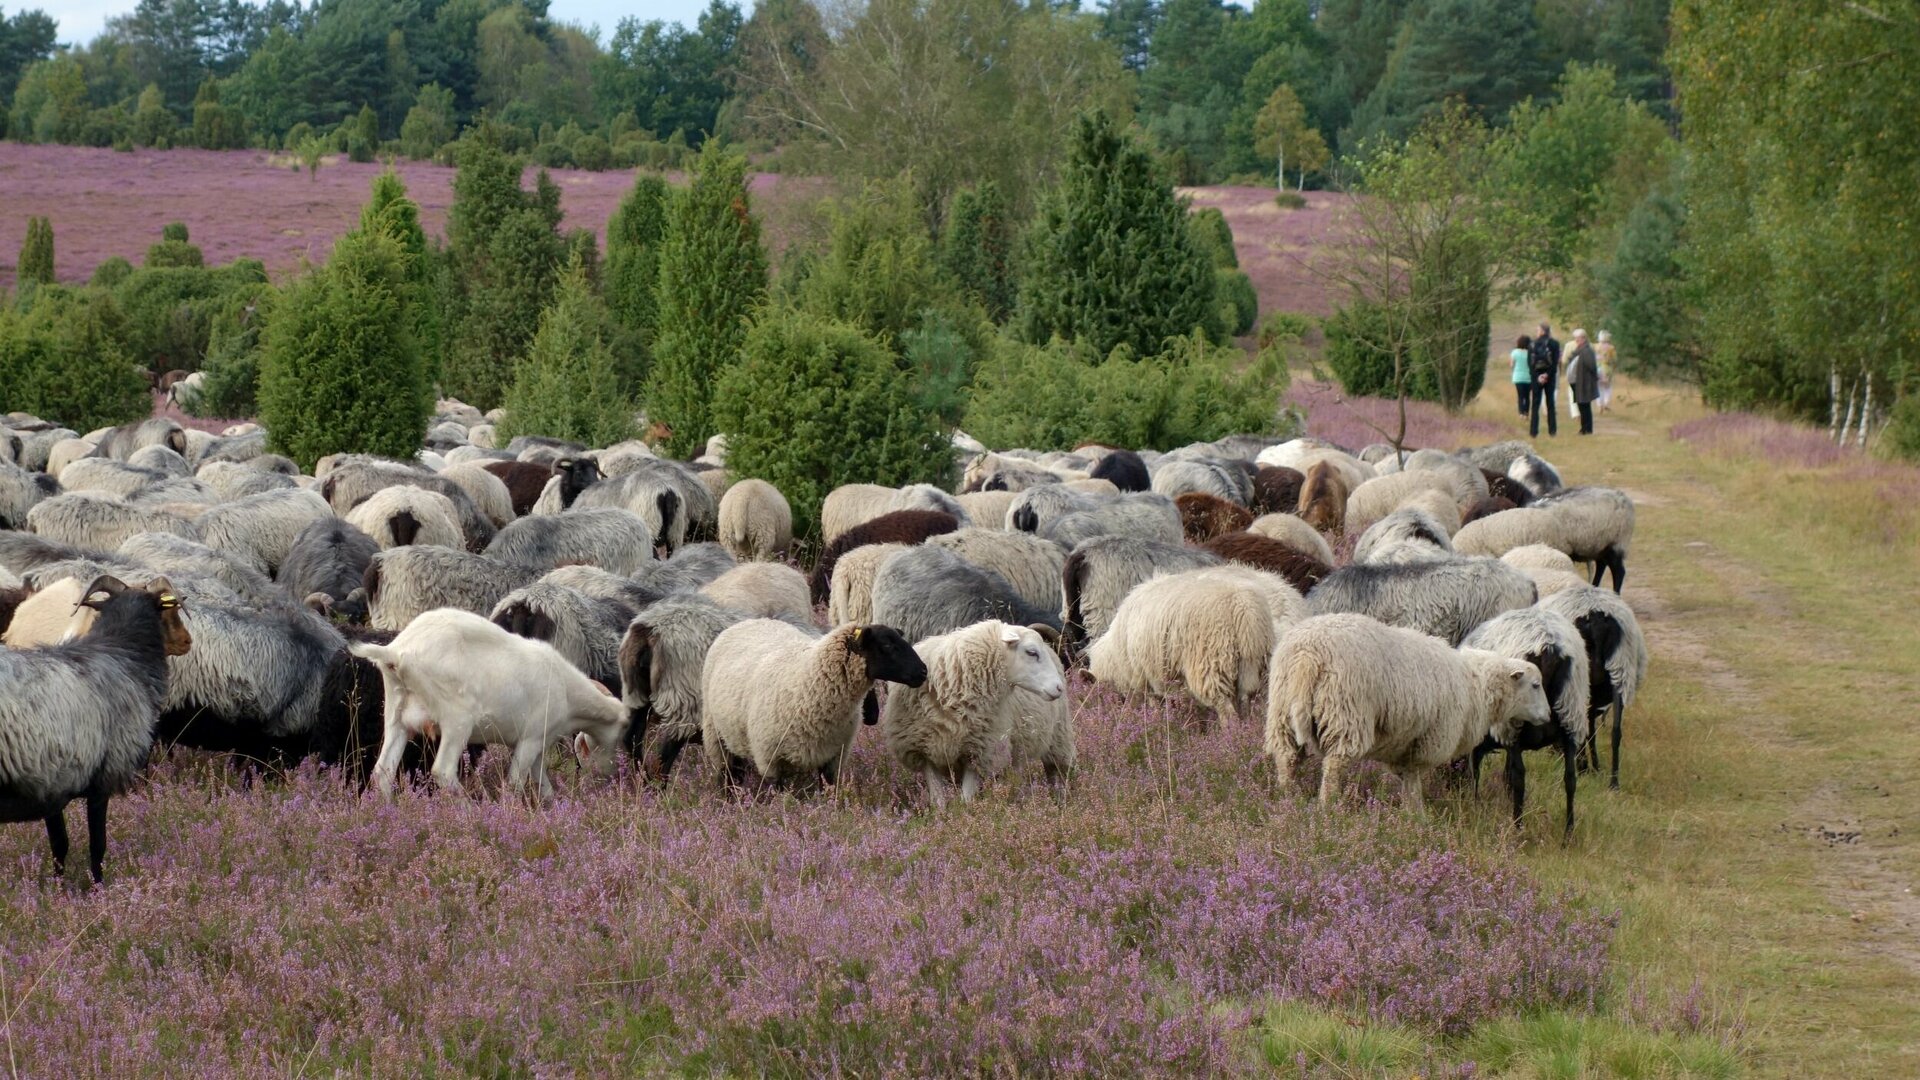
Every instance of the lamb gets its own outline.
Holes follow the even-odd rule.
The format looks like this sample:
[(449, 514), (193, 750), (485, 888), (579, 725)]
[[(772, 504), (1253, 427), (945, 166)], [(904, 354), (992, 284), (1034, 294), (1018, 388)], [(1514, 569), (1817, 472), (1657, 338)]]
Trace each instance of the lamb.
[(585, 758), (589, 750), (601, 763), (624, 738), (630, 721), (621, 701), (574, 668), (551, 645), (518, 637), (469, 612), (443, 609), (422, 615), (388, 645), (354, 643), (352, 653), (378, 665), (386, 699), (382, 748), (373, 770), (373, 785), (388, 799), (409, 739), (438, 732), (440, 743), (431, 774), (442, 789), (457, 788), (459, 761), (469, 744), (501, 744), (513, 747), (508, 784), (522, 791), (531, 783), (544, 803), (553, 793), (542, 758), (549, 743), (570, 739)]
[(792, 618), (804, 624), (811, 622), (813, 604), (806, 579), (796, 570), (783, 563), (750, 562), (740, 564), (702, 587), (699, 592), (716, 602), (758, 618)]
[(1159, 543), (1180, 544), (1185, 536), (1178, 511), (1171, 499), (1156, 493), (1141, 493), (1117, 497), (1089, 510), (1069, 514), (1055, 521), (1040, 535), (1058, 544), (1065, 550), (1071, 550), (1088, 540), (1100, 536), (1126, 536)]
[(652, 781), (665, 783), (685, 746), (702, 742), (702, 678), (706, 657), (715, 638), (725, 629), (747, 617), (697, 594), (665, 598), (640, 611), (626, 629), (619, 645), (618, 660), (622, 699), (633, 721), (628, 733), (628, 749), (640, 761), (643, 773)]
[(1406, 802), (1417, 809), (1423, 802), (1423, 774), (1469, 753), (1490, 735), (1502, 745), (1515, 743), (1522, 725), (1547, 725), (1551, 713), (1539, 671), (1527, 662), (1476, 649), (1456, 650), (1421, 632), (1383, 625), (1361, 614), (1332, 614), (1304, 620), (1282, 639), (1271, 661), (1265, 750), (1274, 760), (1280, 789), (1291, 788), (1302, 752), (1324, 757), (1320, 801), (1329, 804), (1340, 790), (1351, 763), (1362, 758), (1383, 762), (1400, 777)]
[(278, 569), (277, 582), (294, 602), (303, 602), (316, 595), (326, 596), (329, 610), (346, 600), (353, 591), (361, 586), (368, 565), (379, 548), (371, 537), (347, 522), (330, 516), (310, 522), (296, 537)]
[(456, 484), (466, 492), (482, 515), (497, 528), (505, 526), (517, 516), (511, 493), (501, 479), (476, 463), (453, 463), (438, 473), (442, 478)]
[(1349, 489), (1346, 482), (1332, 465), (1326, 462), (1318, 462), (1308, 469), (1300, 492), (1297, 514), (1317, 530), (1324, 533), (1341, 531), (1344, 527)]
[(148, 758), (159, 708), (167, 685), (167, 657), (186, 654), (193, 640), (180, 617), (180, 601), (163, 577), (142, 590), (130, 589), (115, 577), (100, 577), (84, 590), (82, 602), (98, 614), (91, 632), (77, 641), (30, 650), (0, 650), (0, 821), (44, 820), (56, 873), (64, 873), (69, 844), (64, 814), (69, 801), (86, 798), (91, 879), (103, 882), (106, 841), (106, 813), (111, 796), (125, 790)]
[[(1560, 614), (1573, 623), (1585, 646), (1588, 658), (1590, 720), (1598, 721), (1610, 707), (1613, 711), (1609, 789), (1619, 788), (1619, 760), (1624, 708), (1631, 704), (1645, 678), (1649, 657), (1645, 639), (1634, 613), (1619, 596), (1595, 587), (1581, 585), (1556, 592), (1540, 601), (1540, 608)], [(1585, 746), (1589, 767), (1598, 770), (1597, 731), (1590, 730)]]
[(831, 581), (827, 610), (827, 624), (835, 626), (872, 621), (872, 588), (880, 567), (892, 555), (908, 549), (908, 544), (871, 544), (849, 551), (838, 563)]
[(617, 655), (621, 640), (637, 609), (620, 600), (595, 597), (544, 578), (507, 594), (490, 612), (489, 620), (517, 636), (549, 643), (582, 673), (618, 693), (620, 674)]
[(1108, 480), (1121, 492), (1139, 492), (1152, 490), (1152, 477), (1140, 455), (1130, 450), (1120, 449), (1111, 449), (1094, 462), (1089, 471), (1089, 478)]
[(1463, 527), (1454, 539), (1455, 549), (1465, 554), (1498, 556), (1515, 547), (1541, 543), (1564, 552), (1575, 560), (1594, 564), (1592, 584), (1598, 586), (1604, 572), (1611, 570), (1614, 592), (1621, 591), (1626, 573), (1625, 562), (1634, 529), (1634, 508), (1631, 498), (1617, 489), (1582, 486), (1538, 499), (1529, 505), (1483, 518)]
[(1021, 493), (1002, 491), (963, 493), (955, 497), (977, 528), (1006, 529), (1008, 512)]
[(1060, 619), (1051, 611), (1025, 603), (1001, 574), (973, 565), (949, 549), (921, 545), (896, 554), (881, 565), (875, 577), (872, 595), (873, 619), (896, 629), (913, 642), (992, 618), (1023, 625), (1043, 625), (1057, 633)]
[(464, 541), (452, 502), (436, 492), (405, 485), (398, 485), (375, 492), (344, 515), (347, 522), (374, 539), (381, 550), (420, 543), (447, 547), (461, 547)]
[(1220, 720), (1244, 718), (1264, 679), (1268, 659), (1284, 627), (1305, 616), (1305, 602), (1288, 587), (1250, 588), (1253, 571), (1214, 567), (1158, 577), (1138, 586), (1121, 603), (1108, 630), (1088, 651), (1091, 677), (1124, 693), (1161, 692), (1176, 679), (1183, 682), (1191, 696)]
[(728, 627), (716, 637), (708, 653), (702, 677), (702, 743), (708, 768), (716, 774), (724, 770), (734, 783), (743, 783), (748, 765), (764, 780), (777, 782), (815, 776), (828, 785), (836, 782), (839, 763), (861, 721), (878, 722), (867, 700), (876, 679), (911, 687), (923, 686), (928, 676), (927, 667), (899, 631), (884, 625), (843, 626), (820, 639), (779, 620), (752, 619)]
[(1175, 502), (1181, 517), (1186, 540), (1199, 545), (1226, 533), (1245, 531), (1253, 523), (1254, 515), (1242, 506), (1208, 494), (1191, 492), (1177, 496)]
[(1335, 571), (1314, 587), (1307, 597), (1314, 614), (1360, 613), (1394, 626), (1417, 630), (1456, 645), (1475, 627), (1503, 611), (1532, 605), (1537, 597), (1535, 586), (1525, 574), (1493, 558), (1457, 558), (1445, 561), (1386, 565), (1353, 564)]
[(369, 562), (362, 583), (368, 603), (369, 623), (376, 628), (401, 631), (420, 614), (441, 607), (455, 607), (477, 614), (488, 613), (508, 593), (537, 579), (545, 568), (528, 567), (445, 547), (411, 546), (377, 553)]
[(932, 536), (956, 531), (960, 526), (959, 520), (952, 515), (936, 511), (904, 510), (889, 512), (845, 531), (829, 542), (816, 564), (810, 580), (810, 593), (815, 603), (826, 599), (835, 565), (849, 551), (868, 544), (891, 543), (920, 544)]
[[(584, 562), (622, 575), (632, 575), (653, 561), (655, 535), (641, 515), (620, 507), (576, 508), (565, 513), (553, 515), (533, 515), (517, 519), (498, 532), (486, 549), (486, 555), (498, 561), (549, 569), (568, 562)], [(678, 499), (670, 490), (667, 497)]]
[[(1507, 780), (1513, 802), (1513, 819), (1517, 828), (1526, 802), (1523, 751), (1554, 747), (1562, 753), (1566, 810), (1563, 838), (1572, 839), (1578, 748), (1586, 744), (1589, 726), (1589, 672), (1585, 646), (1576, 628), (1563, 615), (1537, 607), (1505, 612), (1476, 628), (1463, 643), (1463, 647), (1485, 650), (1532, 664), (1539, 671), (1550, 707), (1550, 721), (1543, 726), (1523, 725), (1505, 745)], [(1490, 736), (1471, 754), (1476, 781), (1481, 759), (1500, 744)]]
[(1202, 545), (1204, 549), (1228, 561), (1280, 576), (1296, 589), (1303, 591), (1310, 590), (1334, 571), (1330, 565), (1295, 551), (1286, 543), (1248, 532), (1237, 532), (1222, 535)]
[(948, 784), (957, 784), (962, 803), (974, 799), (983, 773), (990, 773), (1009, 744), (1020, 713), (1034, 707), (1028, 695), (1042, 702), (1059, 701), (1065, 694), (1065, 681), (1056, 659), (1037, 631), (989, 620), (920, 641), (914, 649), (926, 667), (924, 685), (890, 692), (881, 717), (882, 733), (891, 752), (906, 768), (925, 774), (930, 802), (937, 811), (946, 808)]
[(147, 446), (164, 445), (185, 458), (188, 448), (185, 430), (177, 422), (158, 418), (152, 418), (109, 429), (96, 443), (95, 456), (124, 462), (136, 451)]
[(1335, 562), (1332, 547), (1321, 533), (1292, 512), (1263, 514), (1248, 527), (1249, 532), (1282, 542), (1297, 552), (1330, 566)]
[[(1057, 545), (1027, 533), (969, 527), (930, 538), (926, 544), (951, 550), (970, 563), (1001, 575), (1025, 603), (1046, 611), (1059, 611), (1062, 602), (1061, 583), (1066, 553)], [(836, 575), (845, 572), (845, 559)], [(845, 621), (860, 621), (855, 619), (835, 620), (835, 625)]]
[(1248, 507), (1258, 516), (1282, 512), (1291, 514), (1298, 506), (1300, 489), (1305, 481), (1304, 473), (1290, 467), (1261, 465), (1257, 468), (1253, 480), (1253, 496)]
[(31, 473), (9, 464), (0, 463), (0, 530), (24, 529), (28, 513), (34, 505), (63, 492), (56, 478), (44, 473)]
[(166, 512), (133, 507), (119, 500), (84, 493), (66, 493), (43, 500), (30, 507), (25, 521), (29, 530), (52, 541), (98, 550), (112, 551), (132, 535), (142, 532), (167, 532), (196, 539), (201, 533), (191, 520)]
[(719, 542), (737, 559), (771, 559), (783, 556), (791, 545), (792, 531), (791, 511), (787, 500), (771, 483), (755, 478), (747, 478), (732, 485), (720, 499), (718, 524)]
[(1061, 616), (1063, 653), (1069, 660), (1082, 643), (1103, 636), (1123, 598), (1141, 583), (1158, 574), (1219, 565), (1225, 560), (1209, 551), (1121, 536), (1097, 537), (1073, 549), (1062, 568), (1063, 604)]
[(1358, 564), (1381, 564), (1444, 560), (1454, 557), (1454, 549), (1443, 526), (1427, 511), (1413, 507), (1406, 507), (1386, 515), (1363, 532), (1353, 550), (1352, 562)]
[(277, 572), (300, 535), (315, 522), (333, 520), (333, 514), (325, 500), (310, 490), (289, 489), (263, 492), (214, 507), (200, 517), (197, 523), (204, 543), (243, 560), (262, 572), (271, 575)]

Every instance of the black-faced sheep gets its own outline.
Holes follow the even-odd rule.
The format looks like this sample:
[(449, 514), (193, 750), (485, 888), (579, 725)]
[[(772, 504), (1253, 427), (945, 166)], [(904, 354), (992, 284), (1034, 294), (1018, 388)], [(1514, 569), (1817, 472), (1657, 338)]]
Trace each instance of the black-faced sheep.
[(143, 590), (130, 589), (114, 577), (101, 577), (84, 590), (82, 602), (99, 613), (89, 634), (73, 642), (27, 650), (0, 650), (0, 821), (44, 821), (56, 872), (63, 872), (69, 848), (64, 809), (73, 799), (86, 798), (91, 878), (102, 881), (106, 846), (106, 814), (110, 797), (124, 790), (148, 759), (161, 700), (166, 692), (168, 657), (186, 654), (193, 641), (180, 616), (179, 600), (162, 577)]
[[(1589, 665), (1589, 716), (1595, 723), (1612, 708), (1610, 789), (1619, 788), (1619, 764), (1624, 708), (1631, 704), (1645, 678), (1649, 657), (1645, 639), (1631, 608), (1617, 595), (1592, 586), (1577, 586), (1553, 593), (1540, 601), (1540, 608), (1562, 615), (1574, 625), (1585, 646)], [(1590, 729), (1586, 746), (1589, 767), (1598, 770), (1597, 727)]]
[(1120, 492), (1139, 492), (1152, 490), (1152, 477), (1146, 465), (1137, 453), (1123, 449), (1111, 449), (1092, 464), (1088, 478), (1109, 480)]
[(763, 779), (774, 782), (815, 777), (829, 785), (836, 781), (839, 763), (863, 717), (874, 681), (882, 680), (917, 688), (927, 680), (927, 668), (900, 632), (884, 625), (848, 625), (817, 639), (789, 623), (755, 618), (728, 627), (713, 640), (702, 675), (704, 755), (712, 772), (724, 771), (736, 785), (745, 781), (748, 765)]
[(1527, 662), (1475, 649), (1457, 650), (1424, 633), (1385, 625), (1362, 615), (1340, 614), (1311, 618), (1299, 624), (1282, 639), (1272, 658), (1264, 749), (1274, 760), (1280, 789), (1291, 788), (1302, 752), (1324, 758), (1320, 800), (1331, 803), (1355, 760), (1379, 760), (1399, 776), (1408, 805), (1422, 805), (1424, 775), (1473, 751), (1490, 734), (1503, 745), (1514, 741), (1521, 726), (1548, 724), (1551, 712), (1539, 672)]
[(1585, 646), (1576, 628), (1563, 615), (1537, 606), (1504, 612), (1476, 628), (1463, 643), (1463, 648), (1477, 648), (1527, 662), (1539, 671), (1550, 707), (1550, 721), (1543, 725), (1524, 724), (1502, 745), (1490, 735), (1473, 751), (1472, 764), (1476, 781), (1482, 758), (1499, 745), (1506, 750), (1505, 774), (1512, 798), (1514, 823), (1518, 826), (1525, 804), (1525, 751), (1547, 748), (1557, 749), (1562, 754), (1566, 811), (1564, 837), (1572, 838), (1578, 749), (1586, 744), (1589, 730), (1589, 672)]

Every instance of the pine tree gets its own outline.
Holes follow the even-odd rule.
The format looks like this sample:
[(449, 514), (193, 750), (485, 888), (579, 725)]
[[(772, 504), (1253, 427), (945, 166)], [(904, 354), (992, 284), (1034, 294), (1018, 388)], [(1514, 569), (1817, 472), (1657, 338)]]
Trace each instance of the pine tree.
[(502, 439), (524, 434), (574, 440), (594, 446), (605, 446), (637, 436), (634, 402), (619, 388), (613, 355), (607, 345), (608, 317), (604, 306), (593, 291), (581, 262), (574, 260), (560, 280), (553, 303), (543, 315), (527, 357), (518, 366), (505, 400), (506, 417), (500, 426)]
[(432, 404), (407, 306), (407, 258), (400, 242), (384, 231), (356, 231), (341, 236), (325, 266), (312, 271), (284, 291), (267, 328), (259, 390), (260, 420), (269, 429), (272, 446), (309, 469), (320, 456), (337, 452), (363, 452), (402, 458), (411, 457), (421, 443)]
[(1012, 312), (1016, 298), (1014, 274), (1014, 237), (1010, 212), (999, 186), (990, 180), (976, 188), (962, 191), (955, 196), (941, 253), (945, 268), (967, 293), (980, 303), (994, 323), (1004, 323)]
[(135, 146), (165, 148), (171, 144), (177, 131), (177, 122), (172, 112), (166, 106), (163, 94), (156, 84), (150, 84), (139, 94), (133, 118), (131, 138)]
[(444, 330), (439, 301), (435, 288), (436, 252), (431, 249), (419, 218), (419, 208), (407, 195), (405, 185), (390, 166), (373, 181), (369, 201), (363, 208), (359, 227), (361, 232), (382, 232), (398, 243), (406, 259), (406, 302), (414, 335), (426, 372), (437, 373), (441, 368)]
[(54, 238), (49, 218), (43, 217), (29, 217), (27, 233), (18, 257), (17, 280), (21, 285), (26, 283), (51, 284), (54, 280)]
[(716, 430), (710, 413), (715, 378), (738, 359), (746, 330), (746, 317), (758, 306), (766, 291), (766, 259), (759, 240), (759, 227), (749, 208), (744, 159), (721, 149), (717, 140), (708, 140), (695, 161), (691, 186), (673, 196), (661, 249), (657, 340), (645, 398), (649, 418), (671, 429), (665, 445), (670, 456), (690, 456)]
[(558, 191), (542, 171), (535, 193), (524, 192), (518, 181), (523, 162), (504, 148), (502, 131), (485, 123), (463, 138), (448, 225), (457, 313), (449, 322), (444, 372), (444, 391), (484, 409), (497, 405), (512, 377), (512, 362), (526, 352), (564, 260), (564, 243), (559, 233)]
[(356, 162), (371, 162), (380, 148), (380, 140), (378, 116), (370, 105), (364, 105), (352, 121), (347, 134), (347, 148), (350, 160)]
[(1023, 340), (1042, 345), (1055, 335), (1083, 344), (1103, 356), (1124, 343), (1139, 357), (1159, 353), (1167, 341), (1204, 327), (1211, 336), (1224, 336), (1216, 306), (1213, 266), (1188, 229), (1186, 208), (1153, 156), (1102, 112), (1081, 118), (1059, 184), (1044, 197), (1037, 220), (1026, 237), (1026, 254), (1015, 325)]
[(646, 373), (654, 336), (658, 302), (660, 246), (665, 234), (668, 188), (664, 180), (654, 174), (637, 175), (633, 187), (609, 220), (602, 290), (613, 323), (612, 345), (623, 386), (637, 392)]

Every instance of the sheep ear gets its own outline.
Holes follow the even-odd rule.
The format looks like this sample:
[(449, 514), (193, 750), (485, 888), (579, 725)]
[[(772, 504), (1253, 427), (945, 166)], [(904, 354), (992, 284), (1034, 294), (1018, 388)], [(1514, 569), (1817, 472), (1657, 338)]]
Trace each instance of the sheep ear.
[(852, 632), (849, 638), (850, 643), (854, 648), (859, 649), (864, 647), (865, 627), (855, 627)]
[(1510, 678), (1516, 683), (1521, 682), (1525, 676), (1525, 670), (1521, 668), (1516, 668), (1510, 671)]
[(572, 747), (577, 760), (584, 766), (590, 761), (594, 748), (594, 744), (586, 732), (577, 732), (572, 742)]
[(1008, 625), (1003, 625), (1000, 636), (1002, 641), (1011, 648), (1019, 642), (1020, 638), (1019, 632), (1014, 626)]

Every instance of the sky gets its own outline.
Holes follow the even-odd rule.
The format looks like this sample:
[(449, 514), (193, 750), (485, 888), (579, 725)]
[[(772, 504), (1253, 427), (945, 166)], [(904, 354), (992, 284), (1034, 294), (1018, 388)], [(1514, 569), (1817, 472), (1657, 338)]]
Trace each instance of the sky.
[[(643, 21), (658, 19), (693, 25), (707, 0), (550, 0), (549, 15), (554, 19), (587, 27), (599, 25), (604, 42), (621, 18), (631, 15)], [(71, 44), (85, 44), (102, 31), (108, 18), (132, 10), (135, 0), (18, 0), (6, 6), (14, 10), (40, 8), (54, 18), (58, 25), (58, 41)], [(741, 0), (742, 12), (750, 13), (753, 5), (750, 0)]]

